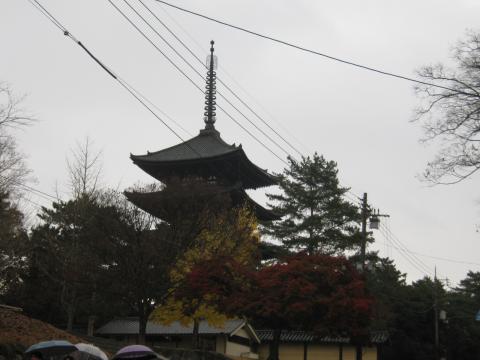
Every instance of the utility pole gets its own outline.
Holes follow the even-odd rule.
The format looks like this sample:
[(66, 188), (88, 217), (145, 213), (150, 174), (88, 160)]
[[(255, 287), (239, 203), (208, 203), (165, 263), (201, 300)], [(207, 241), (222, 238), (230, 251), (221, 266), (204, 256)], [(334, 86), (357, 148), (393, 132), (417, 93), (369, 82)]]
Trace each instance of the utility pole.
[(361, 264), (362, 272), (364, 272), (366, 263), (366, 253), (367, 231), (367, 222), (369, 215), (367, 197), (367, 193), (363, 194), (361, 210), (362, 222), (362, 233), (361, 254)]
[[(363, 274), (365, 270), (366, 256), (366, 252), (367, 230), (367, 222), (369, 215), (367, 197), (367, 193), (363, 194), (361, 209), (362, 230), (361, 249), (360, 254), (361, 266), (361, 270)], [(355, 347), (355, 360), (362, 360), (363, 356), (363, 349), (361, 343), (357, 343)]]
[(434, 301), (433, 305), (434, 313), (434, 337), (435, 355), (435, 359), (438, 360), (440, 359), (439, 342), (439, 319), (438, 308), (437, 293), (436, 289), (437, 277), (436, 267), (435, 265), (433, 291)]
[[(379, 221), (379, 217), (387, 217), (390, 215), (384, 215), (379, 213), (379, 211), (373, 213), (373, 217), (368, 204), (368, 196), (366, 192), (363, 195), (361, 207), (362, 234), (360, 254), (361, 268), (361, 272), (364, 273), (366, 266), (366, 254), (367, 232), (367, 222), (370, 218), (370, 221), (371, 228), (378, 228)], [(356, 360), (362, 360), (363, 355), (363, 351), (362, 344), (358, 343), (357, 342), (355, 351), (356, 355)]]
[(367, 222), (370, 218), (370, 229), (379, 229), (380, 217), (390, 217), (386, 214), (380, 214), (379, 210), (375, 211), (375, 208), (372, 212), (368, 205), (368, 197), (366, 192), (363, 195), (361, 207), (362, 232), (361, 249), (360, 253), (361, 269), (363, 273), (365, 271), (366, 261), (366, 254), (367, 232)]

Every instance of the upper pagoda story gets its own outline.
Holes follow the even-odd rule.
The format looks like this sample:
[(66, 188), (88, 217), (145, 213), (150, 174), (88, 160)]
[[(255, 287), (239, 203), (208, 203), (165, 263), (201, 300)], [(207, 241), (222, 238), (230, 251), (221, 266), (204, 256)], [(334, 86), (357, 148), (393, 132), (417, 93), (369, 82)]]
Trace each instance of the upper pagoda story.
[(149, 152), (145, 155), (131, 155), (131, 160), (143, 170), (155, 178), (165, 183), (171, 178), (198, 177), (217, 182), (224, 185), (240, 183), (244, 189), (254, 189), (276, 184), (275, 178), (265, 170), (257, 166), (248, 159), (241, 145), (229, 145), (220, 137), (220, 133), (215, 129), (216, 113), (216, 75), (215, 71), (216, 57), (213, 53), (213, 42), (212, 40), (208, 64), (208, 73), (206, 81), (205, 108), (204, 118), (205, 128), (201, 130), (197, 136), (174, 146), (155, 152)]

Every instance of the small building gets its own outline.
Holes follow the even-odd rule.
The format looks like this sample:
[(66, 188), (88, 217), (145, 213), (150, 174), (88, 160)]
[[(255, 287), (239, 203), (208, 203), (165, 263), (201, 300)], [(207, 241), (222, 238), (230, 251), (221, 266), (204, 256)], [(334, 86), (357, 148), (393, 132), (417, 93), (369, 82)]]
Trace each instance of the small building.
[[(257, 349), (260, 343), (260, 340), (254, 329), (245, 320), (237, 319), (226, 321), (223, 327), (210, 326), (207, 321), (200, 321), (199, 328), (200, 348), (204, 350), (213, 351), (226, 355), (233, 358), (252, 359), (258, 359)], [(177, 321), (169, 325), (164, 325), (148, 321), (146, 329), (146, 342), (148, 346), (153, 346), (191, 349), (193, 332), (193, 324), (189, 326), (185, 326)], [(134, 344), (138, 342), (139, 324), (138, 318), (134, 317), (118, 318), (109, 322), (97, 330), (95, 335)]]
[[(279, 355), (280, 360), (356, 360), (355, 348), (350, 342), (349, 337), (324, 337), (318, 338), (312, 333), (301, 331), (282, 331), (280, 338)], [(362, 348), (363, 360), (377, 360), (377, 346), (387, 340), (387, 332), (377, 332), (371, 334), (370, 345)], [(257, 334), (261, 341), (258, 352), (259, 356), (259, 360), (267, 360), (269, 353), (269, 345), (273, 340), (273, 330), (256, 330)]]

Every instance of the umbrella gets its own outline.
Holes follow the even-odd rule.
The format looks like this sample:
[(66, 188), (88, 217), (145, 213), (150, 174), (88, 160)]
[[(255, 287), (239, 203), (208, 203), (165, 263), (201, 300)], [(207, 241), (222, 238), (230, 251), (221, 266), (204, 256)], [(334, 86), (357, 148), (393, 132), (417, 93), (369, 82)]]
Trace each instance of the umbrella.
[(52, 340), (50, 341), (46, 341), (40, 342), (29, 347), (25, 352), (25, 354), (31, 354), (35, 352), (39, 352), (45, 357), (49, 357), (65, 355), (69, 354), (77, 349), (74, 345), (67, 341), (63, 340)]
[(106, 354), (99, 348), (91, 344), (79, 343), (75, 345), (78, 350), (79, 351), (75, 351), (72, 355), (76, 360), (108, 360), (108, 358)]
[(111, 360), (130, 359), (151, 359), (158, 358), (158, 356), (153, 350), (146, 346), (142, 345), (130, 345), (120, 349)]

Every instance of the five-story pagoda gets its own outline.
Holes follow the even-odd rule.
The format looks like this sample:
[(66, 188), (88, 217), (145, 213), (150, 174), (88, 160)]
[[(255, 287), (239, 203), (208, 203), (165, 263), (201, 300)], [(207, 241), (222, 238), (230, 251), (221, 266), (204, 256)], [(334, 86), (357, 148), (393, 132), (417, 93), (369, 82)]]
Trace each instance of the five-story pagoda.
[[(196, 196), (202, 201), (218, 192), (229, 193), (234, 206), (247, 204), (261, 222), (278, 219), (276, 214), (260, 205), (248, 196), (245, 190), (270, 186), (276, 183), (274, 178), (267, 171), (260, 168), (250, 161), (246, 155), (241, 145), (230, 145), (223, 141), (214, 125), (216, 120), (216, 74), (215, 70), (216, 62), (212, 40), (210, 52), (207, 63), (208, 71), (206, 80), (205, 111), (204, 116), (205, 128), (201, 130), (197, 136), (174, 146), (155, 152), (149, 152), (145, 155), (131, 155), (132, 161), (143, 170), (164, 184), (167, 188), (173, 180), (195, 179), (206, 184), (212, 184), (216, 186), (206, 187), (199, 193), (193, 194), (186, 192), (176, 195), (175, 201), (182, 201), (182, 197)], [(169, 205), (172, 199), (165, 199), (169, 195), (163, 190), (152, 192), (125, 192), (127, 198), (140, 208), (161, 219), (168, 221), (169, 215)]]

